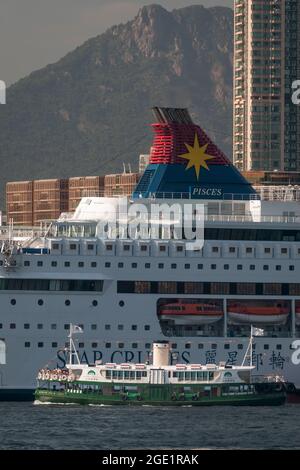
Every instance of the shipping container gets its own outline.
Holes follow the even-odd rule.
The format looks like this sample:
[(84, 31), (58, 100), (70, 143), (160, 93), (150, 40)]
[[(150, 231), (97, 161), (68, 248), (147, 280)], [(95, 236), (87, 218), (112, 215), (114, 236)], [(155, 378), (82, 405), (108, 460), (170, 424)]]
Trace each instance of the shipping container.
[(21, 181), (19, 182), (11, 182), (7, 183), (6, 188), (6, 201), (7, 219), (8, 221), (13, 220), (14, 225), (29, 226), (33, 225), (33, 181)]
[(71, 212), (75, 211), (76, 208), (83, 197), (99, 197), (104, 196), (104, 176), (89, 176), (87, 177), (75, 177), (69, 179), (69, 211)]
[(109, 175), (105, 176), (105, 197), (122, 196), (130, 196), (133, 192), (139, 180), (141, 175), (138, 173), (125, 173), (121, 174), (117, 174)]
[(39, 222), (55, 220), (60, 216), (62, 212), (68, 212), (69, 208), (69, 184), (68, 179), (49, 179), (45, 180), (35, 180), (33, 186), (33, 221), (34, 225), (39, 225)]

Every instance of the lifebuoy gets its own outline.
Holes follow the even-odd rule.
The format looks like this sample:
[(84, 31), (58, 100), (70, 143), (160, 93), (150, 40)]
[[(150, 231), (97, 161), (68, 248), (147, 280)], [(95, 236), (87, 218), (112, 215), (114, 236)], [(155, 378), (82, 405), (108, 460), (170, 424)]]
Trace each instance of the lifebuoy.
[(45, 376), (45, 380), (49, 380), (50, 377), (49, 373), (46, 373)]

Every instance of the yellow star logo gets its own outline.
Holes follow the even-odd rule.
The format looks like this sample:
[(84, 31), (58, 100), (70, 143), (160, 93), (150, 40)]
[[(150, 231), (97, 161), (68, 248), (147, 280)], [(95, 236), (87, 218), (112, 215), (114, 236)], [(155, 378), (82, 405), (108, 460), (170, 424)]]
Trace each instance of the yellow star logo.
[(184, 154), (179, 156), (189, 161), (187, 165), (186, 170), (190, 169), (190, 168), (194, 167), (198, 180), (199, 176), (201, 167), (205, 168), (206, 170), (210, 170), (206, 162), (213, 159), (216, 158), (205, 153), (209, 144), (208, 143), (201, 147), (200, 147), (197, 133), (195, 134), (194, 147), (190, 146), (189, 144), (185, 144), (189, 153)]

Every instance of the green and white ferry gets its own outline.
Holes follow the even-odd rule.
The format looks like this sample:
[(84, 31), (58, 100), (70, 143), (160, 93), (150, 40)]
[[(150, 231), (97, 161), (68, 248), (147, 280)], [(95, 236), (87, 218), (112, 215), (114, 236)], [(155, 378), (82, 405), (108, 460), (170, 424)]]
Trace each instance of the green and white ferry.
[[(50, 370), (46, 368), (39, 371), (37, 379), (38, 383), (35, 393), (36, 403), (90, 404), (105, 405), (144, 405), (173, 406), (192, 405), (196, 406), (209, 405), (282, 405), (285, 401), (286, 397), (284, 384), (282, 378), (276, 376), (260, 378), (252, 378), (252, 372), (255, 367), (251, 364), (252, 350), (252, 335), (242, 365), (238, 366), (226, 365), (226, 363), (201, 365), (202, 364), (179, 364), (171, 365), (172, 353), (169, 342), (161, 341), (153, 343), (152, 352), (152, 364), (146, 363), (110, 363), (102, 364), (97, 362), (93, 365), (81, 364), (79, 358), (72, 335), (79, 327), (71, 325), (69, 339), (69, 362), (64, 370), (58, 369)], [(249, 356), (249, 366), (245, 364)]]

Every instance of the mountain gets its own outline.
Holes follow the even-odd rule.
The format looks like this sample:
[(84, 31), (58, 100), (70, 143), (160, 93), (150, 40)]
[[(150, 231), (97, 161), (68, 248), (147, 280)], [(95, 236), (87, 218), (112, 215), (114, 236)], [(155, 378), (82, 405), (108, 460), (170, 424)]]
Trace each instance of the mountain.
[(102, 174), (122, 171), (122, 162), (130, 162), (136, 170), (139, 154), (148, 152), (152, 139), (152, 131), (149, 125), (152, 121), (151, 107), (156, 106), (188, 107), (194, 120), (199, 123), (231, 158), (232, 103), (233, 11), (223, 7), (205, 8), (197, 5), (169, 12), (157, 4), (141, 8), (136, 17), (126, 24), (111, 27), (104, 34), (89, 40), (59, 61), (31, 74), (10, 87), (7, 92), (7, 104), (0, 106), (0, 160), (1, 164), (0, 183), (0, 198), (2, 202), (6, 181)]

